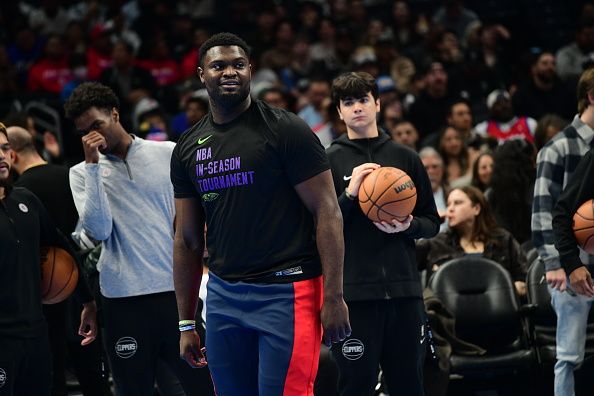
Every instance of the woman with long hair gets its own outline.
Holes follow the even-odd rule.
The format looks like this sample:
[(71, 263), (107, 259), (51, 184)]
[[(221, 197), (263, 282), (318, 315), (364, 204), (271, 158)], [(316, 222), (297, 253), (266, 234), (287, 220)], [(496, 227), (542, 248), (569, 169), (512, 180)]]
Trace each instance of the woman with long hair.
[(509, 271), (519, 296), (523, 296), (527, 293), (525, 284), (527, 260), (519, 244), (510, 233), (498, 226), (490, 211), (489, 206), (482, 192), (475, 187), (467, 186), (452, 190), (448, 196), (446, 217), (450, 226), (447, 230), (430, 239), (419, 240), (417, 244), (417, 258), (420, 269), (427, 269), (428, 277), (444, 263), (452, 259), (468, 256), (478, 256), (496, 261)]
[(471, 174), (469, 154), (463, 138), (460, 132), (449, 125), (440, 132), (439, 139), (438, 150), (443, 158), (446, 170), (446, 180), (451, 187), (459, 187), (470, 184), (472, 175)]
[(494, 161), (493, 153), (489, 151), (485, 151), (480, 154), (476, 159), (472, 167), (472, 176), (471, 185), (479, 189), (484, 193), (490, 185)]
[(494, 166), (491, 178), (490, 189), (486, 194), (488, 200), (492, 208), (494, 217), (500, 226), (510, 232), (520, 244), (531, 240), (531, 226), (532, 204), (536, 173), (535, 166), (535, 159), (536, 153), (534, 145), (523, 139), (513, 139), (498, 147), (494, 155)]

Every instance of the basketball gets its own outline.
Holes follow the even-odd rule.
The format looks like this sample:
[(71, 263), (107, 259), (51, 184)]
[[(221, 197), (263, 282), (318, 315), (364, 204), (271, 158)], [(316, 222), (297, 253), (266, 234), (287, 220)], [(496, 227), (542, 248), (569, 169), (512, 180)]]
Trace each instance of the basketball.
[(79, 275), (78, 268), (74, 259), (69, 253), (62, 249), (57, 247), (43, 247), (40, 252), (41, 260), (41, 290), (42, 302), (45, 304), (54, 304), (62, 301), (69, 297), (76, 287)]
[(573, 216), (573, 231), (578, 243), (583, 250), (592, 255), (594, 255), (594, 199), (590, 199), (581, 205)]
[(385, 221), (389, 223), (394, 219), (400, 221), (404, 221), (412, 212), (415, 206), (417, 197), (416, 188), (410, 176), (400, 169), (392, 167), (380, 167), (365, 177), (360, 187), (358, 197), (360, 206), (363, 212), (371, 221), (376, 222)]

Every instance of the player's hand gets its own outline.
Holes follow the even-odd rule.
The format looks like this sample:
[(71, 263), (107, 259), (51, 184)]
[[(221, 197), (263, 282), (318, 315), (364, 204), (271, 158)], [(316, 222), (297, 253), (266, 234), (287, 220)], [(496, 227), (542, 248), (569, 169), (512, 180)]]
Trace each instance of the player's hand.
[(85, 163), (99, 163), (99, 150), (107, 148), (107, 144), (105, 139), (102, 135), (95, 131), (90, 132), (82, 137), (82, 141), (85, 158)]
[(82, 336), (83, 340), (81, 341), (81, 345), (85, 346), (89, 344), (95, 340), (97, 335), (97, 323), (96, 314), (97, 310), (95, 301), (94, 300), (90, 302), (83, 304), (83, 309), (81, 313), (81, 318), (80, 325), (78, 330), (78, 334)]
[(574, 291), (579, 294), (589, 297), (594, 297), (594, 284), (590, 273), (586, 267), (583, 266), (578, 268), (571, 272), (569, 276), (571, 286)]
[(374, 224), (377, 228), (386, 233), (396, 233), (404, 231), (409, 228), (413, 218), (410, 214), (405, 220), (401, 222), (395, 219), (390, 223), (384, 221), (380, 222), (374, 222)]
[(552, 270), (546, 272), (546, 281), (552, 288), (562, 292), (566, 290), (567, 284), (567, 277), (564, 269), (562, 268)]
[(350, 181), (347, 190), (349, 194), (354, 197), (358, 196), (359, 189), (364, 178), (370, 173), (376, 169), (380, 167), (380, 165), (375, 163), (364, 163), (354, 168), (352, 172)]
[(201, 347), (199, 334), (194, 330), (190, 330), (181, 332), (180, 339), (180, 358), (186, 361), (192, 368), (201, 368), (206, 366), (207, 362), (204, 353), (205, 349)]
[(324, 342), (326, 346), (331, 347), (333, 343), (337, 343), (345, 339), (351, 335), (351, 329), (349, 319), (348, 308), (342, 297), (334, 298), (329, 298), (325, 297), (321, 312), (321, 320), (324, 331)]

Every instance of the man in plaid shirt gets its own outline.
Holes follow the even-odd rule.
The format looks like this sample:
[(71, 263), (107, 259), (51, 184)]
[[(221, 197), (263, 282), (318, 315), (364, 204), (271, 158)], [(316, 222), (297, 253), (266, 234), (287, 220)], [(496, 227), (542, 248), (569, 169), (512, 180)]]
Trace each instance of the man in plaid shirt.
[(567, 283), (567, 275), (561, 265), (558, 252), (555, 248), (552, 226), (552, 211), (561, 192), (572, 175), (579, 161), (594, 145), (594, 69), (587, 69), (582, 75), (578, 84), (578, 114), (570, 124), (553, 138), (537, 155), (537, 177), (535, 185), (532, 220), (532, 241), (546, 267), (546, 277), (551, 295), (552, 305), (557, 315), (556, 355), (557, 361), (555, 368), (555, 396), (574, 396), (573, 369), (583, 361), (584, 355), (587, 321), (592, 299), (575, 293)]

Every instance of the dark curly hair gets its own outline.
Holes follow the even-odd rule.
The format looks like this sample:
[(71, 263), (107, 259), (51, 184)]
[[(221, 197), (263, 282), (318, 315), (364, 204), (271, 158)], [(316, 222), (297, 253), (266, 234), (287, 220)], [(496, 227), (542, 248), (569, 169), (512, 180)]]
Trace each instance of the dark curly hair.
[(210, 49), (214, 47), (221, 46), (237, 46), (241, 48), (249, 59), (251, 51), (247, 43), (242, 39), (236, 35), (231, 33), (225, 32), (221, 32), (223, 33), (218, 33), (212, 36), (207, 40), (203, 43), (199, 50), (199, 58), (201, 68), (204, 64), (204, 59), (206, 52)]
[(76, 119), (92, 107), (96, 107), (97, 109), (109, 112), (114, 108), (119, 109), (119, 100), (111, 88), (96, 82), (88, 82), (82, 84), (75, 88), (64, 106), (66, 117), (72, 120)]

